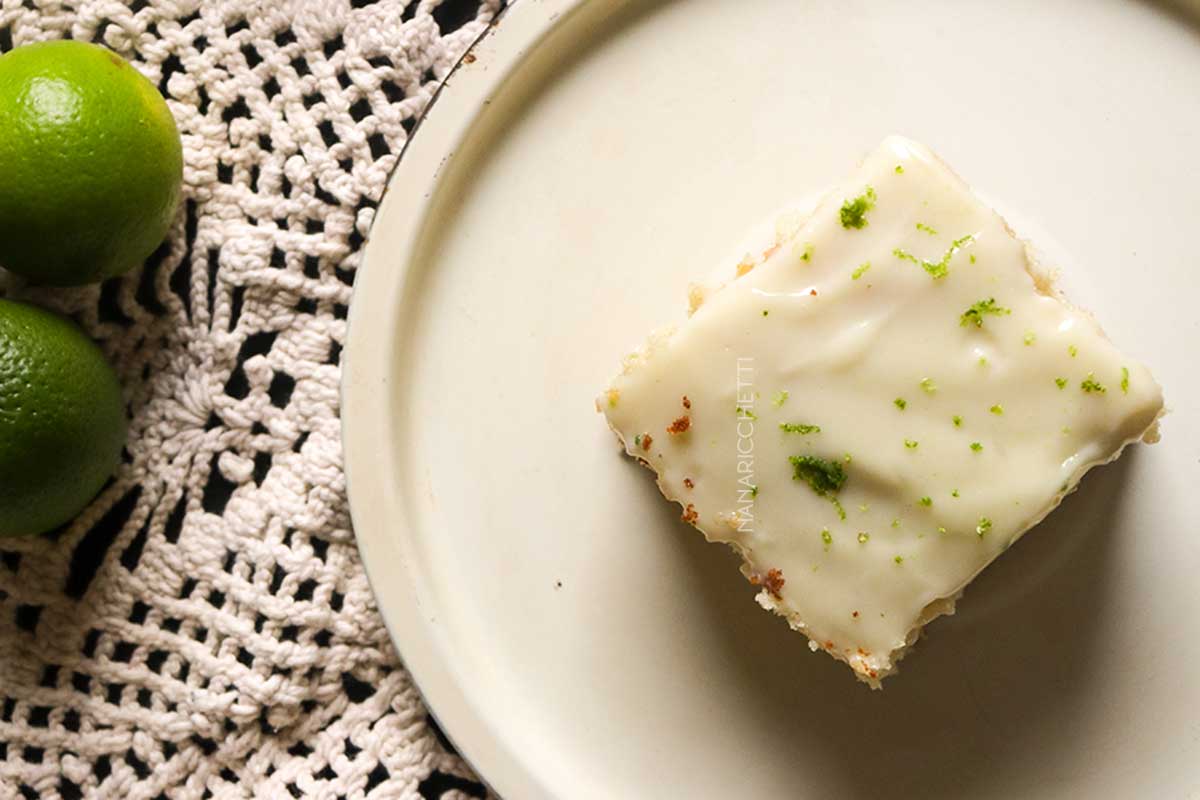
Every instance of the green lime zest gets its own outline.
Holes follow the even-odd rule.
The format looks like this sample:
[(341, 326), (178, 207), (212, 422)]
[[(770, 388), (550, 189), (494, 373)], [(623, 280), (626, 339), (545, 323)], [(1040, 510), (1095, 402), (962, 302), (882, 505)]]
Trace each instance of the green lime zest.
[(951, 245), (938, 262), (933, 262), (923, 259), (919, 259), (915, 256), (900, 248), (893, 249), (893, 255), (900, 259), (909, 261), (921, 267), (936, 280), (944, 277), (948, 274), (950, 262), (958, 251), (974, 242), (975, 238), (973, 235), (967, 235), (953, 241)]
[(960, 326), (966, 326), (973, 323), (978, 329), (983, 327), (985, 315), (992, 315), (1001, 316), (1011, 314), (1011, 309), (997, 305), (995, 298), (989, 298), (975, 302), (960, 317)]
[(866, 213), (874, 208), (877, 197), (875, 191), (871, 186), (867, 186), (863, 194), (850, 200), (846, 200), (840, 208), (840, 218), (843, 228), (850, 229), (861, 229), (867, 225)]
[(823, 497), (832, 494), (836, 494), (843, 486), (847, 478), (846, 472), (840, 463), (809, 455), (788, 457), (794, 469), (793, 480), (804, 481), (818, 495)]

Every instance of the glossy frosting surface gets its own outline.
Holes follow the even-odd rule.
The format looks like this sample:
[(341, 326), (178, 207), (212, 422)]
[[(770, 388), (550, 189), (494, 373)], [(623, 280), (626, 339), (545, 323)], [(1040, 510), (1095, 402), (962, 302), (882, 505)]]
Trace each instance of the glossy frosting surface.
[(927, 619), (943, 611), (974, 575), (1055, 507), (1089, 467), (1109, 460), (1152, 429), (1162, 409), (1162, 392), (1146, 368), (1117, 350), (1089, 315), (1064, 303), (1030, 265), (1024, 243), (942, 163), (918, 143), (892, 136), (868, 157), (856, 175), (828, 196), (807, 220), (781, 223), (773, 246), (738, 267), (739, 276), (719, 289), (692, 291), (693, 315), (676, 329), (660, 331), (631, 358), (598, 403), (629, 452), (658, 473), (661, 489), (710, 540), (729, 542), (744, 555), (747, 576), (764, 587), (758, 598), (874, 685)]

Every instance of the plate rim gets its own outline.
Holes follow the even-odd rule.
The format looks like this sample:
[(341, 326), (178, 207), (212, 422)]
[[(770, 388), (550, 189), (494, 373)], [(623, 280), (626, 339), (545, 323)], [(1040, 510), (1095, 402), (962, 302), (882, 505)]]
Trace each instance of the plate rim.
[[(343, 464), (352, 530), (368, 580), (389, 637), (426, 708), (449, 741), (490, 790), (502, 795), (529, 798), (553, 796), (489, 724), (448, 670), (428, 616), (421, 611), (419, 588), (404, 565), (403, 537), (386, 533), (404, 513), (393, 492), (399, 459), (379, 454), (378, 442), (391, 440), (392, 415), (388, 405), (388, 383), (401, 338), (395, 329), (407, 285), (417, 269), (409, 260), (417, 252), (444, 176), (455, 166), (460, 148), (485, 107), (536, 46), (591, 0), (520, 0), (505, 6), (447, 73), (405, 143), (390, 174), (364, 244), (363, 255), (353, 283), (339, 390)], [(387, 261), (401, 261), (399, 269), (383, 270)], [(380, 221), (386, 218), (386, 234)]]
[[(410, 285), (424, 270), (413, 260), (429, 231), (427, 223), (446, 181), (464, 159), (459, 156), (492, 96), (511, 89), (507, 80), (524, 65), (528, 55), (577, 11), (587, 6), (620, 9), (633, 0), (610, 0), (606, 3), (583, 0), (516, 0), (474, 41), (444, 79), (405, 144), (391, 172), (370, 229), (355, 278), (347, 326), (340, 390), (344, 470), (353, 530), (365, 570), (388, 634), (428, 711), (484, 783), (506, 797), (554, 797), (532, 757), (509, 744), (455, 672), (431, 620), (432, 611), (421, 609), (420, 575), (405, 566), (405, 552), (413, 543), (398, 530), (411, 520), (411, 504), (392, 495), (404, 474), (400, 448), (379, 448), (379, 441), (397, 442), (390, 383), (404, 340), (398, 329)], [(1178, 0), (1186, 8), (1190, 2), (1200, 14), (1200, 0)], [(1176, 10), (1173, 1), (1159, 10)]]

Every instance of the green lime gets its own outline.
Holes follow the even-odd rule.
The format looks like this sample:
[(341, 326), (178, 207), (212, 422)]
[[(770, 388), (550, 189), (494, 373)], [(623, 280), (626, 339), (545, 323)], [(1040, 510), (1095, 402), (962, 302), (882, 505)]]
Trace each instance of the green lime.
[(20, 47), (0, 56), (0, 177), (0, 265), (39, 284), (76, 285), (118, 275), (141, 263), (164, 240), (180, 202), (182, 176), (182, 148), (173, 118), (154, 85), (113, 52), (99, 46), (75, 41), (52, 41)]
[(0, 299), (0, 535), (24, 535), (45, 532), (73, 518), (95, 495), (118, 465), (126, 429), (119, 381), (98, 347), (68, 320), (26, 304)]

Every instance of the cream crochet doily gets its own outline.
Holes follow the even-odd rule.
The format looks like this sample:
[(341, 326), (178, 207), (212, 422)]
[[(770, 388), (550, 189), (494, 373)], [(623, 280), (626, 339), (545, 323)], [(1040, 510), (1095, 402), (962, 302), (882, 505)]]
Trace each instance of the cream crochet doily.
[(0, 51), (41, 39), (65, 37), (101, 42), (131, 60), (164, 94), (183, 136), (186, 196), (170, 238), (140, 270), (102, 285), (67, 291), (26, 288), (0, 276), (0, 292), (69, 313), (100, 343), (122, 376), (131, 423), (123, 466), (92, 506), (71, 524), (48, 537), (0, 540), (0, 796), (6, 798), (483, 797), (483, 788), (439, 735), (390, 642), (375, 606), (352, 536), (341, 463), (338, 389), (352, 279), (379, 199), (402, 146), (441, 79), (499, 11), (501, 0), (303, 0), (288, 4), (237, 0), (88, 1), (0, 0)]

